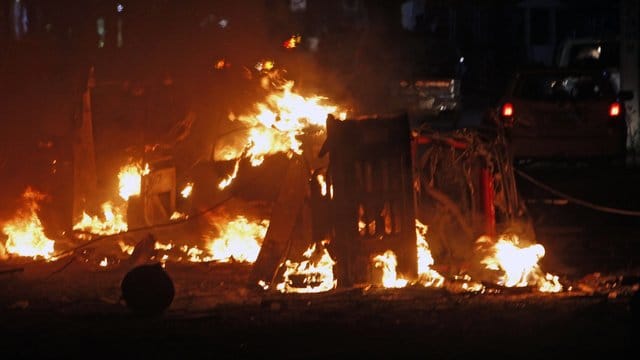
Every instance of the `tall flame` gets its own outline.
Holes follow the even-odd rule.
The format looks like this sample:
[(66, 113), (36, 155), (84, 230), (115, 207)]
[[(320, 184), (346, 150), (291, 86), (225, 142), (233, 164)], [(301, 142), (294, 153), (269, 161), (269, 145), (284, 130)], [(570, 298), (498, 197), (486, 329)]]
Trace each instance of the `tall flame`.
[(148, 164), (146, 163), (144, 169), (140, 163), (133, 163), (123, 166), (120, 170), (118, 175), (119, 181), (119, 194), (123, 200), (128, 200), (132, 196), (139, 195), (141, 190), (141, 182), (142, 176), (149, 174), (150, 170)]
[(48, 238), (44, 233), (43, 227), (37, 213), (39, 209), (38, 202), (44, 199), (45, 195), (29, 187), (25, 191), (22, 196), (25, 202), (23, 208), (19, 210), (14, 218), (3, 225), (3, 233), (8, 236), (4, 248), (4, 252), (21, 256), (27, 257), (51, 259), (54, 251), (54, 245), (55, 241)]
[[(428, 227), (416, 219), (415, 223), (417, 254), (418, 278), (417, 282), (426, 287), (442, 287), (444, 283), (444, 277), (430, 267), (434, 264), (434, 260), (430, 251), (426, 238)], [(399, 278), (396, 271), (397, 261), (395, 253), (388, 249), (384, 254), (373, 257), (374, 266), (382, 268), (382, 286), (388, 288), (396, 288), (405, 286), (409, 283), (407, 279)]]
[(442, 287), (444, 283), (444, 277), (430, 267), (435, 264), (426, 238), (428, 227), (417, 219), (415, 220), (416, 228), (417, 247), (418, 259), (418, 270), (419, 282), (425, 286)]
[[(515, 235), (508, 236), (503, 234), (494, 245), (490, 248), (490, 252), (481, 262), (488, 269), (503, 272), (497, 284), (509, 287), (514, 287), (537, 286), (539, 291), (548, 292), (558, 292), (562, 290), (562, 285), (558, 282), (558, 277), (550, 274), (543, 274), (537, 262), (546, 254), (543, 245), (537, 244), (521, 247), (519, 237)], [(484, 236), (477, 241), (480, 245), (491, 243), (491, 238)]]

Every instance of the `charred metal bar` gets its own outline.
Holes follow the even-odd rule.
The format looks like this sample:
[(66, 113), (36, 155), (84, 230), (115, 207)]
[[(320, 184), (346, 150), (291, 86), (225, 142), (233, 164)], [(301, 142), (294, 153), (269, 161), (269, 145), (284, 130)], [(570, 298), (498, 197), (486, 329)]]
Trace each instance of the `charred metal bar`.
[(481, 179), (482, 193), (483, 206), (485, 219), (485, 232), (487, 235), (494, 236), (496, 233), (496, 219), (494, 201), (495, 196), (494, 191), (493, 177), (489, 169), (483, 167), (480, 172)]

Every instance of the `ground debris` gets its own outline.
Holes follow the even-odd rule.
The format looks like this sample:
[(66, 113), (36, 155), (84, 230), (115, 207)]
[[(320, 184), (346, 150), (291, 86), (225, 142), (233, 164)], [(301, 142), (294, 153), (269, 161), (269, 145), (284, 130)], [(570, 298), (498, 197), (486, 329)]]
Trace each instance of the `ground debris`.
[(597, 272), (588, 274), (577, 281), (575, 286), (581, 291), (591, 294), (603, 294), (613, 298), (621, 295), (625, 296), (630, 295), (635, 292), (640, 288), (640, 276), (633, 274), (611, 274), (607, 275)]

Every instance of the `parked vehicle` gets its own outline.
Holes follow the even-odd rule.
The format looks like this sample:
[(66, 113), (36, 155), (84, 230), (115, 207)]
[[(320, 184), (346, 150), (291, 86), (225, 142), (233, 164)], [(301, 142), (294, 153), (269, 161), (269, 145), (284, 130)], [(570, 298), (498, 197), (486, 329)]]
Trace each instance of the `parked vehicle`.
[(450, 127), (457, 128), (462, 106), (461, 83), (465, 68), (464, 59), (459, 50), (455, 45), (447, 41), (432, 40), (421, 45), (425, 48), (419, 51), (403, 64), (400, 77), (392, 86), (392, 98), (397, 108), (408, 112), (412, 127), (419, 127), (422, 123), (444, 122)]
[(515, 73), (504, 95), (499, 101), (490, 118), (504, 131), (514, 159), (535, 158), (610, 158), (623, 157), (626, 152), (627, 127), (623, 102), (632, 98), (633, 94), (628, 91), (615, 91), (608, 72), (594, 69), (576, 68), (547, 68), (522, 70)]
[(562, 42), (557, 51), (555, 62), (558, 67), (575, 67), (598, 68), (610, 73), (609, 78), (613, 84), (615, 92), (620, 90), (620, 40), (616, 38), (596, 38), (588, 37), (586, 38), (570, 38)]

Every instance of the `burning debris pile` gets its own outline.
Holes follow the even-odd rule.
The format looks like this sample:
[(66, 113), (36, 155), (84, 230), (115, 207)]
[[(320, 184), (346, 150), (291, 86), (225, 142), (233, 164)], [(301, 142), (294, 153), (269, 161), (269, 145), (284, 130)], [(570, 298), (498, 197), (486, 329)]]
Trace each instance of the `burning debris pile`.
[[(154, 166), (140, 158), (122, 166), (117, 176), (119, 185), (111, 200), (102, 203), (100, 216), (84, 210), (65, 238), (50, 239), (38, 216), (38, 202), (46, 196), (29, 187), (24, 194), (24, 206), (13, 219), (4, 220), (2, 230), (5, 237), (0, 243), (0, 258), (6, 266), (30, 266), (28, 259), (39, 264), (80, 261), (93, 277), (98, 270), (118, 274), (144, 264), (159, 263), (168, 270), (206, 264), (220, 271), (227, 263), (242, 279), (226, 280), (241, 287), (256, 287), (282, 293), (323, 293), (343, 287), (432, 288), (465, 293), (497, 292), (510, 288), (526, 288), (533, 292), (560, 292), (574, 289), (555, 275), (541, 271), (539, 262), (546, 252), (542, 244), (523, 245), (522, 239), (496, 224), (496, 210), (513, 217), (517, 210), (517, 195), (506, 160), (491, 158), (491, 145), (479, 145), (478, 139), (467, 134), (411, 134), (405, 117), (384, 118), (374, 117), (350, 118), (337, 106), (322, 104), (328, 99), (317, 96), (305, 97), (295, 92), (293, 81), (266, 81), (271, 93), (248, 114), (229, 114), (229, 120), (243, 128), (217, 144), (213, 162), (232, 162), (232, 171), (217, 182), (207, 183), (188, 181), (178, 190), (174, 168)], [(273, 154), (284, 154), (291, 163), (282, 175), (276, 201), (271, 204), (240, 202), (248, 208), (229, 213), (222, 205), (241, 190), (233, 187), (235, 178), (242, 178), (242, 162), (258, 168)], [(207, 209), (175, 205), (178, 200), (188, 201), (200, 188), (213, 189), (219, 201), (212, 201)], [(463, 205), (451, 198), (453, 183), (460, 183), (473, 190)], [(452, 267), (448, 261), (457, 260), (456, 248), (474, 253), (463, 261), (476, 261), (465, 267), (482, 271), (464, 271), (465, 266)], [(462, 168), (465, 176), (443, 184), (441, 174), (449, 175)], [(376, 143), (389, 134), (393, 134), (387, 148)], [(455, 223), (456, 235), (443, 227)], [(131, 222), (136, 215), (140, 219), (135, 227)], [(177, 284), (177, 296), (185, 288)]]

